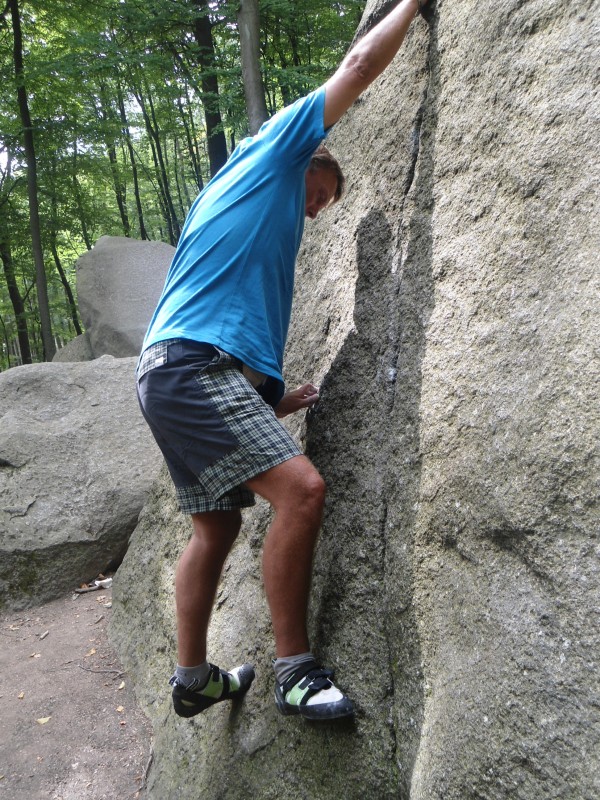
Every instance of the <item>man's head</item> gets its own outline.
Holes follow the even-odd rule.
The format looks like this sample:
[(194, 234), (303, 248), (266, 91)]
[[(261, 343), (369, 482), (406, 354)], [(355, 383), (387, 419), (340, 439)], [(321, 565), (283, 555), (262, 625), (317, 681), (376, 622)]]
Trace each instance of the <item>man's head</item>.
[(324, 145), (320, 145), (313, 155), (305, 175), (306, 189), (306, 204), (305, 213), (309, 218), (314, 219), (320, 211), (339, 200), (342, 196), (345, 180), (339, 164), (329, 151)]

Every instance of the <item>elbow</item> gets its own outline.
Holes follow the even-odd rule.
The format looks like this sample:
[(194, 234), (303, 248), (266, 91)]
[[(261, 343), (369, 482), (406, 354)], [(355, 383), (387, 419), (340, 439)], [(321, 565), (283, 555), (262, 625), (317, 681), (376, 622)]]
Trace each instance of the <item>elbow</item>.
[(346, 68), (352, 76), (354, 81), (364, 89), (377, 77), (378, 73), (370, 58), (366, 54), (358, 52), (352, 52), (347, 56)]

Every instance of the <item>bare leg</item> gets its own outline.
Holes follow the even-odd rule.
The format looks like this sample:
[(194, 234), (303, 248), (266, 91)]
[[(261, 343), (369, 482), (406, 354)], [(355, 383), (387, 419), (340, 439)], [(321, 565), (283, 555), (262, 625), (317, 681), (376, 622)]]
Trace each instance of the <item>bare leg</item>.
[(276, 654), (278, 658), (295, 655), (309, 650), (306, 619), (311, 578), (313, 553), (321, 522), (325, 495), (325, 485), (318, 472), (305, 456), (297, 456), (246, 482), (248, 487), (269, 501), (274, 508), (275, 516), (264, 543), (263, 556), (264, 583), (271, 614), (276, 646)]
[(193, 534), (179, 561), (176, 574), (176, 598), (178, 633), (178, 664), (189, 667), (196, 666), (206, 661), (206, 642), (208, 626), (223, 565), (239, 532), (241, 524), (241, 511), (217, 512), (192, 514)]

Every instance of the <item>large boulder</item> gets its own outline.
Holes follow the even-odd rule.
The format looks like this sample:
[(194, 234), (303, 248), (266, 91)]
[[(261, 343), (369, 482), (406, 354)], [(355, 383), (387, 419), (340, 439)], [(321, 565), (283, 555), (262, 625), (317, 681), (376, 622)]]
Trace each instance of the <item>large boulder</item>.
[[(139, 354), (145, 333), (162, 290), (165, 278), (175, 249), (164, 242), (138, 241), (123, 237), (102, 236), (91, 250), (86, 252), (78, 259), (76, 266), (78, 303), (92, 357), (96, 358), (104, 354), (120, 357), (127, 357)], [(68, 354), (57, 357), (61, 359), (84, 360), (87, 342), (83, 345), (69, 347)]]
[(94, 359), (94, 354), (92, 350), (89, 333), (86, 331), (68, 342), (56, 352), (52, 360), (54, 362), (74, 362), (89, 361)]
[(47, 600), (97, 575), (99, 571), (120, 563), (149, 489), (160, 468), (161, 456), (138, 408), (134, 382), (135, 358), (117, 359), (108, 356), (83, 364), (41, 364), (17, 367), (0, 374), (0, 604), (18, 607)]
[(270, 625), (260, 582), (260, 545), (270, 515), (262, 504), (249, 515), (221, 584), (210, 632), (210, 658), (225, 665), (253, 659), (259, 675), (241, 710), (218, 706), (190, 722), (173, 716), (166, 681), (175, 660), (172, 572), (190, 524), (177, 515), (166, 475), (150, 498), (117, 579), (112, 633), (156, 729), (155, 756), (148, 783), (154, 800), (242, 800), (366, 800), (476, 800), (591, 800), (600, 794), (598, 664), (600, 654), (598, 533), (597, 272), (600, 227), (594, 211), (597, 169), (594, 15), (590, 4), (488, 0), (439, 3), (432, 28), (417, 21), (395, 63), (337, 126), (330, 143), (348, 173), (348, 198), (308, 227), (298, 269), (296, 307), (286, 364), (290, 384), (309, 377), (322, 383), (322, 400), (305, 425), (294, 428), (330, 486), (316, 565), (310, 627), (315, 651), (333, 666), (359, 707), (355, 723), (314, 725), (277, 715), (272, 698)]

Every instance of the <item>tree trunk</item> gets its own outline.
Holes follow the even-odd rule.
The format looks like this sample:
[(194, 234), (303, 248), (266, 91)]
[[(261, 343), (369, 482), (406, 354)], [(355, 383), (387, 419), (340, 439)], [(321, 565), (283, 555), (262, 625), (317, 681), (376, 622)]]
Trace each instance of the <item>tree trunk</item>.
[(192, 0), (198, 11), (194, 24), (194, 36), (199, 47), (199, 63), (202, 75), (201, 83), (203, 95), (202, 99), (204, 110), (207, 134), (207, 143), (211, 177), (215, 175), (228, 159), (226, 143), (219, 106), (219, 92), (217, 76), (215, 72), (215, 49), (212, 34), (212, 24), (209, 17), (209, 11), (208, 0)]
[(18, 0), (9, 0), (13, 31), (13, 54), (17, 91), (17, 97), (21, 122), (23, 130), (23, 139), (27, 168), (27, 182), (33, 257), (35, 266), (37, 296), (44, 353), (44, 360), (51, 361), (56, 349), (52, 333), (47, 281), (42, 248), (37, 188), (37, 169), (33, 131), (24, 79), (23, 44)]
[[(277, 15), (274, 22), (273, 41), (273, 47), (279, 58), (279, 65), (284, 76), (289, 66), (285, 52), (281, 42), (281, 21)], [(279, 86), (281, 93), (284, 106), (291, 104), (292, 100), (292, 96), (288, 85), (279, 78)]]
[(237, 18), (240, 41), (242, 76), (250, 134), (255, 135), (268, 116), (260, 65), (260, 24), (258, 0), (241, 0)]
[(21, 357), (22, 364), (32, 364), (32, 359), (31, 350), (27, 325), (25, 306), (15, 276), (10, 245), (5, 236), (0, 234), (0, 258), (3, 264), (4, 273), (16, 323), (17, 335)]
[(122, 92), (120, 84), (117, 85), (117, 93), (122, 130), (124, 134), (131, 165), (134, 188), (134, 193), (140, 231), (140, 236), (142, 240), (148, 240), (149, 238), (145, 228), (142, 204), (140, 194), (137, 168), (134, 150), (129, 129)]
[(148, 106), (150, 110), (151, 124), (148, 132), (153, 136), (156, 148), (157, 157), (164, 190), (165, 199), (170, 217), (175, 239), (173, 244), (177, 243), (181, 232), (170, 189), (170, 184), (167, 166), (161, 140), (159, 126), (156, 117), (152, 95), (148, 86), (146, 89), (148, 101)]
[(195, 198), (191, 197), (186, 176), (186, 160), (184, 152), (183, 153), (179, 144), (179, 140), (175, 140), (177, 151), (177, 161), (180, 177), (181, 184), (183, 191), (185, 201), (184, 216), (186, 216)]
[(197, 149), (195, 146), (195, 131), (193, 125), (193, 116), (189, 113), (189, 121), (186, 115), (186, 109), (184, 109), (181, 99), (177, 98), (177, 103), (186, 136), (186, 140), (189, 157), (195, 177), (198, 190), (202, 192), (203, 186), (203, 182)]
[(60, 261), (54, 238), (53, 237), (50, 246), (58, 273), (64, 290), (72, 322), (77, 335), (81, 335), (83, 331), (79, 322), (77, 308), (72, 290)]
[(67, 304), (76, 334), (81, 335), (82, 331), (79, 321), (77, 308), (73, 293), (65, 272), (63, 268), (59, 257), (57, 245), (57, 233), (59, 226), (57, 218), (57, 198), (55, 193), (53, 192), (51, 200), (51, 221), (49, 235), (50, 249), (52, 253), (56, 268), (60, 278), (65, 294)]
[(165, 221), (169, 231), (169, 241), (171, 245), (175, 246), (179, 237), (180, 232), (169, 191), (167, 174), (162, 153), (159, 134), (148, 111), (146, 100), (141, 87), (135, 88), (133, 90), (140, 107), (149, 139), (155, 170), (156, 179), (158, 186), (158, 196)]
[(100, 116), (106, 131), (104, 138), (109, 159), (116, 200), (123, 227), (125, 237), (130, 237), (131, 231), (127, 210), (126, 195), (126, 184), (122, 179), (120, 173), (116, 147), (114, 140), (110, 131), (111, 122), (115, 121), (115, 115), (109, 99), (107, 95), (106, 86), (101, 82), (99, 87), (100, 101)]
[(178, 195), (179, 208), (182, 219), (185, 219), (187, 213), (186, 210), (191, 206), (191, 202), (187, 188), (185, 177), (182, 167), (182, 159), (178, 137), (174, 137), (173, 144), (173, 159), (174, 165), (173, 169)]

